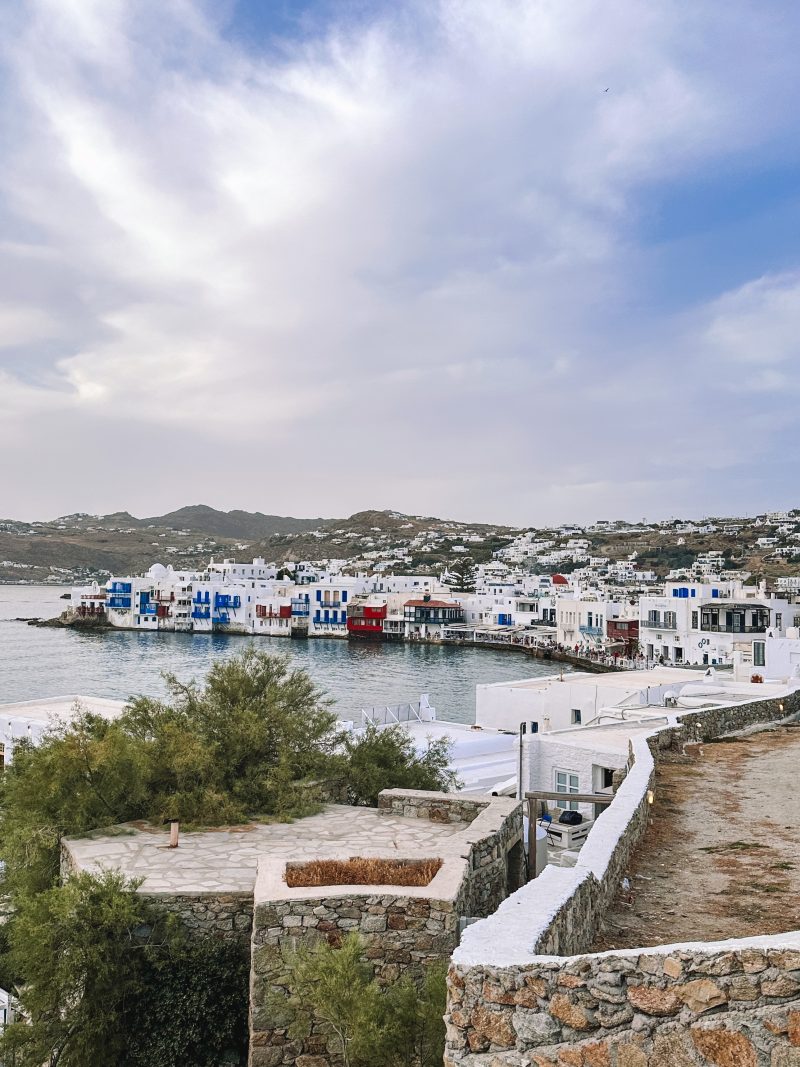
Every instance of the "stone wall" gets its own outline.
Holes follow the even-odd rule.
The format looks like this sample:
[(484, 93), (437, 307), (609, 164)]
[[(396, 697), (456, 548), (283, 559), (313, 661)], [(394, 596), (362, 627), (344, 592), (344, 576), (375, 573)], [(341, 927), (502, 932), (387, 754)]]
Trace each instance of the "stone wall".
[(159, 908), (178, 916), (191, 934), (215, 937), (239, 942), (245, 946), (249, 945), (253, 918), (253, 896), (249, 893), (179, 895), (145, 894), (146, 899)]
[[(503, 902), (492, 918), (468, 928), (454, 958), (449, 977), (447, 1064), (461, 1067), (564, 1064), (579, 1067), (631, 1067), (708, 1064), (726, 1067), (800, 1067), (800, 1016), (791, 1015), (800, 1005), (800, 936), (669, 948), (600, 956), (586, 955), (633, 851), (647, 826), (647, 791), (652, 787), (656, 762), (663, 752), (690, 742), (703, 741), (759, 723), (779, 720), (800, 711), (800, 693), (784, 697), (683, 715), (672, 725), (643, 740), (632, 741), (630, 768), (612, 803), (598, 818), (572, 869), (547, 867), (540, 877)], [(719, 978), (721, 993), (695, 983), (712, 975)], [(695, 992), (714, 1001), (703, 1007), (690, 998)], [(763, 977), (746, 985), (743, 976), (759, 973)], [(756, 972), (754, 960), (763, 960), (765, 965)]]
[(286, 861), (261, 860), (256, 884), (252, 944), (250, 1025), (251, 1029), (250, 1067), (277, 1067), (296, 1063), (300, 1067), (327, 1067), (341, 1062), (329, 1048), (326, 1034), (313, 1027), (300, 1039), (290, 1037), (285, 956), (300, 945), (323, 941), (337, 945), (349, 932), (357, 932), (364, 943), (364, 956), (379, 982), (389, 984), (406, 972), (418, 981), (432, 962), (449, 960), (458, 942), (460, 918), (490, 915), (507, 895), (524, 881), (521, 804), (507, 798), (473, 798), (393, 789), (380, 794), (379, 805), (385, 814), (429, 818), (433, 821), (467, 823), (457, 838), (458, 848), (448, 852), (448, 843), (457, 839), (443, 837), (443, 864), (429, 884), (423, 887), (377, 886), (287, 887), (284, 878)]
[(697, 1067), (796, 1067), (800, 1062), (800, 937), (793, 935), (711, 945), (691, 945), (539, 961), (522, 970), (452, 966), (449, 977), (448, 1064), (501, 1067)]
[(479, 814), (490, 806), (491, 798), (470, 797), (455, 793), (400, 789), (383, 790), (378, 796), (378, 811), (388, 815), (422, 818), (441, 823), (471, 823)]
[(357, 932), (364, 942), (364, 955), (380, 983), (390, 984), (406, 972), (419, 980), (427, 964), (448, 959), (457, 943), (458, 917), (453, 901), (426, 898), (413, 899), (385, 892), (368, 895), (356, 890), (346, 896), (321, 896), (256, 906), (252, 944), (250, 1024), (250, 1067), (275, 1067), (297, 1063), (320, 1067), (341, 1061), (329, 1051), (327, 1033), (313, 1025), (303, 1037), (295, 1040), (287, 1033), (292, 1014), (282, 1007), (289, 995), (285, 956), (302, 945), (324, 940), (336, 946), (351, 932)]

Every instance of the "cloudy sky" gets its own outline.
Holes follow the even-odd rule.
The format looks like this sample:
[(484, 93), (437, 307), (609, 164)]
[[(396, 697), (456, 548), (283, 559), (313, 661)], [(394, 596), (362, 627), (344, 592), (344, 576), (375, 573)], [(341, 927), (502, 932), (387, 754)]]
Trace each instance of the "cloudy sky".
[(735, 512), (800, 504), (797, 451), (800, 395), (800, 5), (794, 0), (315, 0), (2, 0), (0, 18), (0, 515), (39, 519), (77, 510), (155, 514), (190, 502), (300, 515), (342, 515), (367, 507), (516, 523)]

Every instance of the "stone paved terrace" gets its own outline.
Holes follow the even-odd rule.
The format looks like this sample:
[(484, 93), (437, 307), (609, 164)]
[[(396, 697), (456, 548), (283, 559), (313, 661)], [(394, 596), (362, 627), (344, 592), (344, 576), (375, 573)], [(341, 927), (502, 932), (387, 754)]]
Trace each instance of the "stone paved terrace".
[(329, 804), (322, 813), (289, 823), (262, 824), (181, 834), (178, 849), (168, 849), (169, 832), (126, 826), (122, 834), (69, 839), (63, 843), (76, 868), (94, 873), (110, 869), (119, 870), (129, 877), (143, 878), (142, 890), (150, 894), (253, 893), (259, 857), (295, 859), (348, 858), (353, 855), (403, 858), (438, 857), (444, 859), (467, 855), (472, 837), (468, 823), (440, 823), (418, 818), (382, 813), (374, 809)]

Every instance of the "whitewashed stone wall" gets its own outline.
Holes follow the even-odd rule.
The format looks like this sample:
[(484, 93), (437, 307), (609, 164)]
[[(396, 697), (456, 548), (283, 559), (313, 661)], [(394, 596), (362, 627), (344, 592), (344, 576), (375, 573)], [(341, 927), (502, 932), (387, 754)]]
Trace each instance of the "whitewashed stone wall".
[(800, 712), (800, 693), (786, 697), (681, 716), (678, 724), (632, 744), (632, 765), (613, 802), (598, 819), (573, 869), (548, 867), (541, 876), (504, 901), (493, 916), (468, 928), (453, 957), (448, 982), (446, 1067), (648, 1067), (692, 1067), (712, 1064), (718, 1067), (800, 1067), (800, 934), (735, 942), (662, 947), (625, 953), (587, 955), (603, 915), (615, 895), (622, 873), (647, 824), (647, 790), (652, 787), (658, 754), (689, 741), (708, 740), (756, 723), (772, 721)]

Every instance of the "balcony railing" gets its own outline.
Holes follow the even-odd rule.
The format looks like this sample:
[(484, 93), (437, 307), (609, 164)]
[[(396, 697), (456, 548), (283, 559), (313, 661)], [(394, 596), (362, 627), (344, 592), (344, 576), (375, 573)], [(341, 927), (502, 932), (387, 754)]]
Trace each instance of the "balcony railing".
[(767, 625), (748, 626), (744, 625), (706, 624), (701, 624), (700, 631), (705, 632), (743, 634), (765, 634), (767, 629)]
[(677, 621), (669, 621), (669, 622), (662, 620), (650, 618), (642, 620), (641, 625), (649, 629), (660, 630), (677, 630)]
[(603, 628), (595, 626), (581, 625), (579, 628), (580, 633), (592, 636), (603, 636)]

